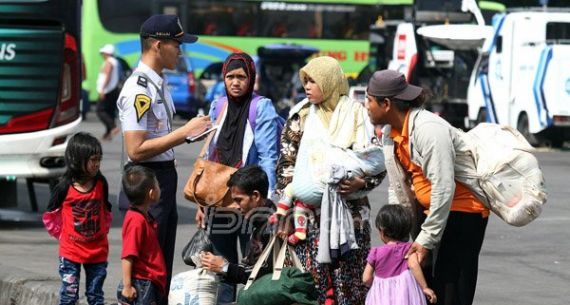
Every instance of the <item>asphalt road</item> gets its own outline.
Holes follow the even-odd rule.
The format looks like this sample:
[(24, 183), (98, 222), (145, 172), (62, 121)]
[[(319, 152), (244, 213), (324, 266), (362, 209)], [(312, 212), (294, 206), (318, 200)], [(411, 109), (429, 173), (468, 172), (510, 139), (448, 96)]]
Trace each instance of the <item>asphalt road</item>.
[[(549, 199), (541, 216), (530, 225), (520, 228), (512, 227), (504, 223), (497, 217), (492, 214), (488, 227), (480, 259), (478, 287), (474, 304), (497, 305), (508, 304), (567, 305), (570, 301), (570, 182), (570, 151), (539, 151), (537, 155), (544, 172), (549, 193)], [(57, 278), (58, 254), (58, 243), (47, 234), (40, 223), (5, 223), (0, 223), (0, 264), (18, 268), (35, 273), (40, 277), (48, 276)], [(195, 208), (193, 203), (186, 201), (183, 197), (182, 190), (191, 170), (193, 162), (200, 149), (199, 143), (179, 146), (176, 150), (179, 177), (177, 198), (179, 209), (179, 222), (174, 270), (175, 274), (187, 270), (180, 256), (181, 250), (196, 230), (194, 219)], [(114, 222), (109, 236), (110, 248), (108, 275), (104, 288), (108, 300), (114, 300), (117, 283), (120, 281), (121, 217), (114, 208)], [(111, 142), (103, 142), (104, 153), (101, 170), (109, 181), (111, 202), (115, 202), (118, 189), (121, 158), (121, 140), (119, 136)], [(381, 206), (387, 202), (387, 186), (386, 182), (373, 192), (370, 197), (373, 208), (372, 212), (373, 218)], [(101, 137), (104, 128), (92, 112), (80, 126), (80, 129)], [(47, 185), (36, 185), (40, 210), (45, 209), (48, 199)], [(19, 183), (20, 209), (30, 210), (24, 183)], [(373, 245), (379, 245), (380, 241), (376, 231), (373, 235)], [(82, 294), (84, 290), (83, 284), (81, 288)]]

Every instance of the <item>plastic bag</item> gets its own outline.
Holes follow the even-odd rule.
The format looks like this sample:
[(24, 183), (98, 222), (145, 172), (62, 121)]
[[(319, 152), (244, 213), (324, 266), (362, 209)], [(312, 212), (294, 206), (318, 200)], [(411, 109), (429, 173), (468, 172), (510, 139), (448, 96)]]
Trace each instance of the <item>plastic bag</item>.
[(201, 251), (208, 252), (213, 252), (213, 246), (208, 236), (207, 232), (203, 229), (199, 229), (188, 243), (184, 248), (182, 252), (182, 258), (185, 264), (190, 266), (194, 266), (201, 267), (201, 261), (199, 255)]
[(479, 184), (488, 199), (490, 209), (508, 224), (515, 226), (524, 226), (539, 216), (548, 197), (543, 174), (536, 158), (533, 154), (534, 150), (532, 147), (518, 131), (511, 127), (487, 123), (482, 123), (467, 133), (476, 142), (477, 173)]
[(172, 279), (168, 296), (168, 303), (172, 305), (182, 304), (205, 305), (216, 305), (219, 277), (214, 273), (202, 268), (198, 268), (189, 271), (176, 274)]

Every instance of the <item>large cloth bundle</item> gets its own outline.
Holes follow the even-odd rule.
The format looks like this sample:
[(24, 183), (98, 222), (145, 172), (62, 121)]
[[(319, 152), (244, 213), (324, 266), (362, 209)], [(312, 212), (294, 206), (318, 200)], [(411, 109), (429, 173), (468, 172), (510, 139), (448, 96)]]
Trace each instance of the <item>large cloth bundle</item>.
[[(292, 183), (285, 190), (287, 196), (293, 197), (309, 205), (320, 206), (323, 193), (327, 190), (328, 182), (333, 165), (339, 165), (351, 172), (351, 176), (375, 176), (385, 170), (383, 150), (378, 144), (374, 132), (374, 128), (370, 123), (366, 112), (363, 108), (350, 115), (351, 109), (355, 107), (351, 101), (347, 100), (338, 105), (333, 116), (347, 116), (336, 130), (341, 132), (342, 136), (334, 139), (331, 135), (331, 131), (324, 127), (317, 115), (314, 105), (310, 107), (310, 112), (306, 119), (304, 129), (297, 156)], [(367, 192), (360, 192), (346, 199), (357, 199), (365, 196)]]
[(473, 144), (479, 185), (485, 193), (490, 209), (507, 223), (514, 226), (524, 226), (539, 216), (547, 199), (544, 177), (536, 158), (532, 153), (534, 149), (518, 131), (508, 126), (486, 123), (482, 123), (466, 134)]
[(168, 297), (168, 303), (171, 305), (183, 305), (187, 304), (198, 305), (216, 305), (219, 278), (212, 272), (200, 267), (189, 271), (180, 273), (173, 276)]
[[(305, 203), (317, 206), (320, 206), (323, 195), (327, 188), (331, 171), (334, 166), (342, 166), (346, 171), (350, 171), (352, 177), (359, 176), (375, 176), (385, 170), (384, 161), (384, 156), (381, 147), (372, 144), (365, 148), (358, 150), (345, 149), (321, 142), (317, 142), (304, 149), (300, 150), (294, 176), (292, 183), (293, 193), (294, 197)], [(354, 199), (361, 198), (367, 195), (367, 192), (357, 192), (346, 199)]]

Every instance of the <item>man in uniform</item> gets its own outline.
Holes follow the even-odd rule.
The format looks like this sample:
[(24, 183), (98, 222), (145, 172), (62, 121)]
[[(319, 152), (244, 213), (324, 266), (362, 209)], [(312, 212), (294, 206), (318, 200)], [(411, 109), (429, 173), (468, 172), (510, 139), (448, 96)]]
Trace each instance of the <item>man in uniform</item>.
[(173, 147), (185, 143), (187, 137), (193, 137), (200, 134), (212, 126), (209, 117), (202, 117), (194, 118), (178, 129), (172, 130), (172, 120), (174, 109), (174, 105), (162, 74), (163, 69), (174, 69), (181, 53), (180, 47), (181, 43), (191, 43), (196, 41), (198, 37), (184, 33), (178, 17), (171, 15), (154, 15), (144, 22), (140, 31), (142, 52), (141, 60), (135, 71), (125, 83), (118, 100), (119, 115), (121, 120), (125, 144), (130, 164), (135, 164), (147, 167), (154, 171), (159, 182), (161, 190), (161, 201), (151, 209), (150, 213), (158, 224), (157, 235), (165, 260), (167, 268), (167, 292), (170, 284), (175, 245), (177, 222), (178, 217), (176, 202), (177, 173), (175, 168)]

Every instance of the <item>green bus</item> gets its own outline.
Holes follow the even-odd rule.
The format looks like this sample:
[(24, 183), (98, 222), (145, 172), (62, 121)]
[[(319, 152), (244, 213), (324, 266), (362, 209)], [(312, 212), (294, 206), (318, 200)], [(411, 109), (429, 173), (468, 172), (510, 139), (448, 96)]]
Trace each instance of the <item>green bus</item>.
[(200, 38), (197, 43), (184, 46), (184, 50), (191, 59), (194, 71), (199, 72), (212, 63), (223, 61), (231, 52), (242, 51), (255, 55), (258, 47), (272, 43), (295, 43), (314, 47), (320, 50), (320, 55), (329, 55), (339, 60), (345, 72), (349, 75), (357, 75), (368, 62), (369, 36), (369, 27), (378, 20), (379, 16), (388, 16), (392, 19), (403, 19), (404, 8), (413, 5), (413, 0), (313, 0), (293, 1), (289, 0), (269, 1), (235, 0), (231, 1), (189, 0), (149, 1), (127, 0), (83, 0), (83, 49), (86, 66), (87, 79), (83, 87), (90, 91), (91, 100), (96, 100), (95, 86), (98, 70), (103, 61), (97, 51), (106, 43), (114, 44), (118, 54), (132, 64), (136, 62), (140, 54), (140, 46), (138, 34), (140, 26), (146, 18), (155, 13), (175, 14), (179, 16), (185, 30), (191, 33), (198, 34)]

